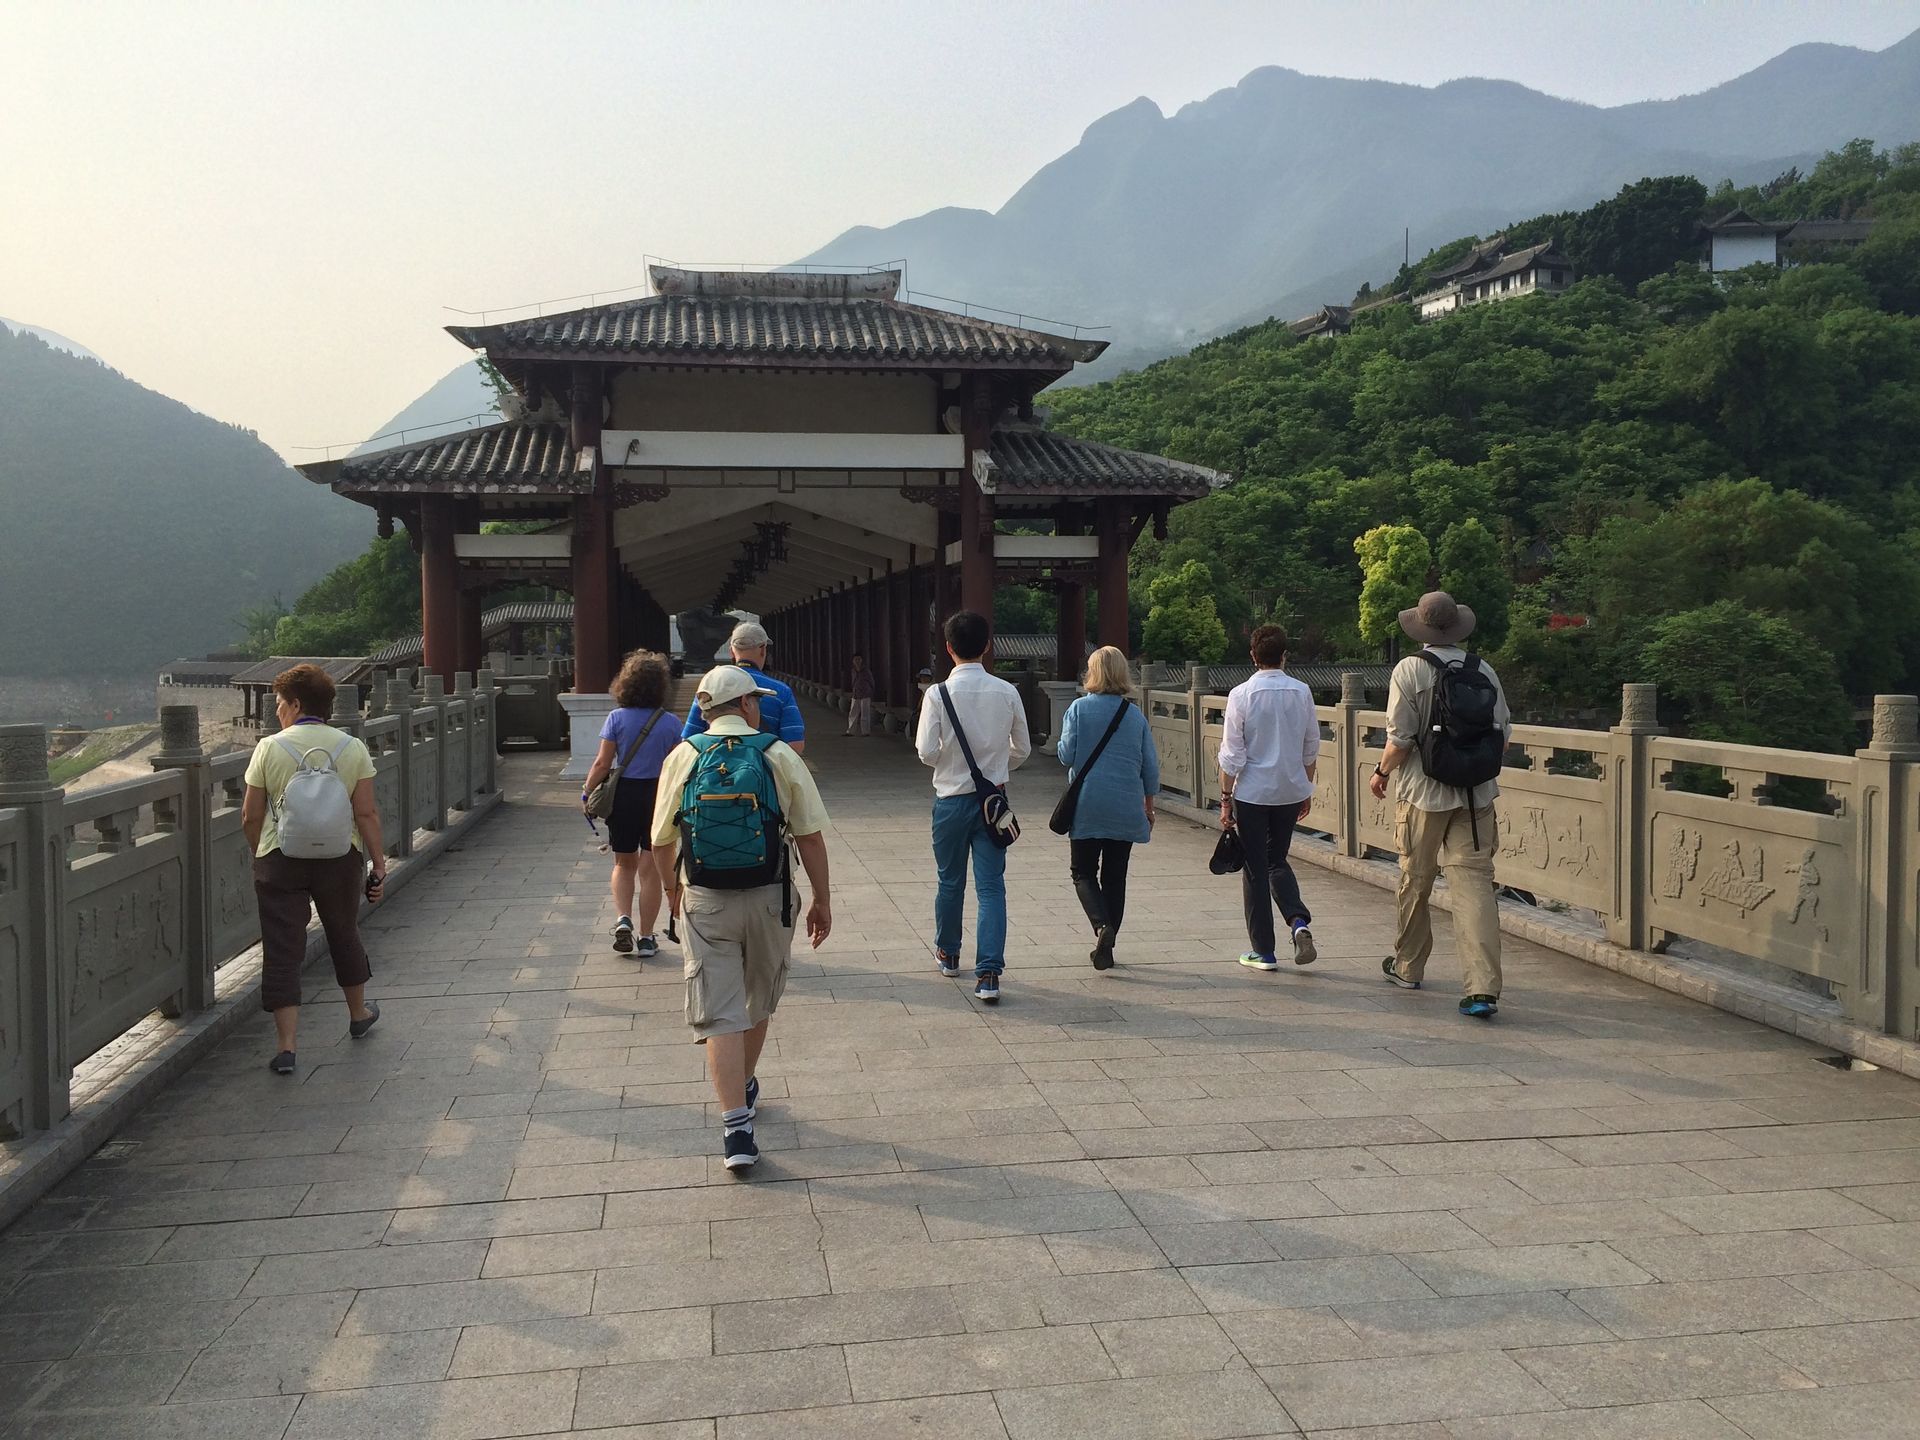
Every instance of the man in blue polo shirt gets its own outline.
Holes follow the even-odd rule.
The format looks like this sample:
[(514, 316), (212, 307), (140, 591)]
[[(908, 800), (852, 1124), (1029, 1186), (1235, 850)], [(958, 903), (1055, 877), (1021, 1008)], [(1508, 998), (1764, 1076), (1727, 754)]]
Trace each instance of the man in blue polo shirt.
[[(760, 731), (777, 736), (797, 753), (804, 753), (804, 721), (798, 704), (789, 686), (763, 673), (771, 638), (759, 623), (743, 622), (733, 630), (728, 643), (733, 662), (748, 671), (768, 693), (760, 696)], [(696, 698), (689, 712), (681, 734), (691, 736), (705, 732), (709, 727)]]

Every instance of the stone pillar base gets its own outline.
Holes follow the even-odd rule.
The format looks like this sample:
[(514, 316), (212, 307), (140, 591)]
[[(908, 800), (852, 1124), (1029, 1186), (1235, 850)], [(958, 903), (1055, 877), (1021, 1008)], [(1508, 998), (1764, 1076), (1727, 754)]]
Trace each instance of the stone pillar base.
[(615, 705), (611, 694), (564, 692), (557, 697), (569, 717), (569, 758), (559, 774), (561, 779), (584, 779), (599, 748), (599, 732)]
[(1042, 748), (1042, 753), (1052, 756), (1057, 754), (1057, 746), (1066, 710), (1081, 693), (1081, 687), (1075, 682), (1041, 681), (1038, 687), (1047, 699), (1049, 719), (1047, 740)]

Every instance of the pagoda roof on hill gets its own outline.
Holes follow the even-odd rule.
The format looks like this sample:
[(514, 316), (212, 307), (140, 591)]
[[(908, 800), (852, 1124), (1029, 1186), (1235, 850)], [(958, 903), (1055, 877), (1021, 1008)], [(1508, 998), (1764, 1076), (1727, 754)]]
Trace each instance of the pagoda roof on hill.
[(651, 271), (654, 295), (536, 318), (447, 328), (457, 340), (498, 360), (599, 359), (681, 364), (900, 369), (939, 367), (999, 369), (1062, 375), (1103, 353), (1108, 341), (1076, 338), (900, 301), (901, 271), (827, 275), (702, 271), (655, 266)]

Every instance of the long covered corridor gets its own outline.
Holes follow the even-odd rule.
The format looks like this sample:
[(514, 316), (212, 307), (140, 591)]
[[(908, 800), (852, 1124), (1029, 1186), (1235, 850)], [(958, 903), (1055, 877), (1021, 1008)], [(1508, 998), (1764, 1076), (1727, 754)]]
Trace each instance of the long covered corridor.
[(1323, 959), (1311, 969), (1264, 976), (1241, 970), (1237, 884), (1206, 873), (1210, 834), (1170, 819), (1140, 855), (1118, 969), (1094, 973), (1067, 878), (1065, 843), (1044, 830), (1059, 768), (1038, 754), (1013, 787), (1029, 828), (1013, 855), (1007, 998), (992, 1011), (931, 969), (926, 776), (899, 739), (840, 739), (837, 716), (811, 709), (809, 754), (833, 815), (834, 937), (800, 956), (762, 1068), (761, 1166), (744, 1182), (719, 1167), (716, 1113), (682, 1024), (677, 950), (642, 968), (607, 948), (606, 864), (550, 758), (506, 761), (509, 805), (381, 912), (370, 939), (384, 1019), (367, 1042), (348, 1044), (337, 995), (317, 972), (298, 1076), (269, 1075), (264, 1016), (243, 1028), (0, 1240), (0, 1435), (38, 1440), (408, 1440), (595, 1433), (630, 1440), (928, 1436), (951, 1440), (1362, 1434), (1404, 1440), (1909, 1433), (1920, 1384), (1920, 1086), (1887, 1073), (1836, 1072), (1800, 1040), (1509, 940), (1507, 1005), (1490, 1027), (1457, 1016), (1445, 931), (1427, 992), (1398, 993), (1377, 978), (1393, 921), (1389, 896), (1310, 865), (1301, 868)]

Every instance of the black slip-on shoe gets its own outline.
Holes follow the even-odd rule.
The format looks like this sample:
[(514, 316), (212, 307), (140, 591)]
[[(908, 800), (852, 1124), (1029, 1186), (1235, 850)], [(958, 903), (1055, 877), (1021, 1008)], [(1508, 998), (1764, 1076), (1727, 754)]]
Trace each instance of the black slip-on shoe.
[(352, 1039), (363, 1039), (380, 1019), (380, 1009), (377, 1002), (368, 1002), (367, 1006), (369, 1013), (364, 1019), (350, 1021), (349, 1032)]

